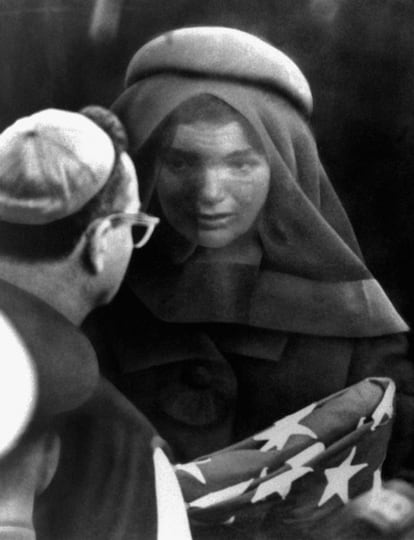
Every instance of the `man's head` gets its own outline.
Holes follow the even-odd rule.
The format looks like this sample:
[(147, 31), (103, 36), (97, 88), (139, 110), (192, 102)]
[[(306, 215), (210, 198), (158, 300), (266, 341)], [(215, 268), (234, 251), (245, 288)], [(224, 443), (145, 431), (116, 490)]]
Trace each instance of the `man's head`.
[[(79, 284), (91, 308), (109, 300), (117, 290), (125, 272), (133, 247), (131, 226), (140, 219), (135, 217), (139, 210), (138, 186), (134, 168), (126, 152), (127, 140), (122, 125), (112, 113), (99, 107), (87, 107), (80, 114), (50, 109), (19, 120), (0, 135), (0, 267), (30, 268), (37, 269), (37, 275), (44, 270), (57, 278), (59, 273), (68, 276), (71, 286)], [(124, 214), (134, 214), (135, 218)]]

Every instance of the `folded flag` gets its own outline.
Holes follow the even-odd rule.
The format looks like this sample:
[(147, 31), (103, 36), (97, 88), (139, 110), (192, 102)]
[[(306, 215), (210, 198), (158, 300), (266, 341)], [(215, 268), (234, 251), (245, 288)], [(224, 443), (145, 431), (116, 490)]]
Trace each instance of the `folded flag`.
[(200, 537), (213, 538), (211, 531), (215, 529), (214, 538), (270, 538), (274, 539), (329, 538), (329, 521), (352, 498), (364, 492), (381, 487), (381, 466), (385, 458), (392, 425), (395, 396), (395, 384), (388, 378), (368, 378), (327, 398), (311, 404), (297, 412), (279, 420), (272, 426), (238, 443), (192, 462), (176, 465), (176, 473), (186, 502), (188, 514), (194, 530), (202, 531)]

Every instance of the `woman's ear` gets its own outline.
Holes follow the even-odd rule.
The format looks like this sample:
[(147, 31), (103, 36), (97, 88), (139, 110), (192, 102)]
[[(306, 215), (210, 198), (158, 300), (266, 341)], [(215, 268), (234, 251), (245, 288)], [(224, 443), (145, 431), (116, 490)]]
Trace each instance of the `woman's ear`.
[(94, 274), (98, 274), (102, 272), (104, 268), (108, 250), (110, 246), (109, 241), (109, 232), (111, 231), (112, 227), (110, 220), (106, 218), (101, 219), (97, 219), (89, 225), (86, 235), (86, 240), (84, 248), (84, 261), (88, 270)]

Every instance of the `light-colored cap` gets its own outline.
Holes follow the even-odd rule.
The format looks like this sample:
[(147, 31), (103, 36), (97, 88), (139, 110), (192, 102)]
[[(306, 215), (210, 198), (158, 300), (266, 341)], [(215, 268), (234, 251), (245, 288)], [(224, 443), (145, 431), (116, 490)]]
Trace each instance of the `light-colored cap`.
[(81, 114), (54, 109), (48, 109), (18, 120), (0, 134), (0, 220), (18, 224), (46, 224), (66, 217), (78, 211), (99, 192), (109, 178), (115, 162), (115, 149), (109, 136), (92, 121)]
[(126, 87), (149, 76), (165, 72), (190, 74), (238, 80), (255, 84), (263, 85), (288, 96), (308, 114), (312, 111), (313, 102), (309, 84), (298, 66), (285, 54), (260, 38), (240, 30), (224, 27), (193, 27), (170, 31), (150, 41), (137, 51), (128, 67), (126, 77)]

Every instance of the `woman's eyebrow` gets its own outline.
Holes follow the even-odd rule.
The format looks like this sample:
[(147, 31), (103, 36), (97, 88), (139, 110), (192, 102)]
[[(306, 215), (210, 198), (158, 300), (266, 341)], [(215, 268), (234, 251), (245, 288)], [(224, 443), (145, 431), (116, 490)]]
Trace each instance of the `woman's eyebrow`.
[(186, 150), (184, 149), (171, 146), (171, 147), (167, 148), (162, 152), (164, 156), (175, 155), (173, 156), (184, 157), (194, 157), (198, 155), (197, 152), (190, 150)]
[[(186, 158), (191, 159), (191, 158), (195, 159), (200, 157), (200, 153), (195, 150), (190, 150), (177, 147), (172, 146), (166, 149), (161, 153), (165, 158), (170, 156)], [(227, 154), (223, 155), (223, 159), (232, 159), (251, 158), (257, 155), (259, 153), (253, 148), (249, 146), (244, 148), (231, 151)]]
[(243, 149), (236, 150), (234, 151), (229, 153), (226, 157), (232, 158), (236, 158), (251, 157), (257, 154), (257, 152), (250, 146)]

